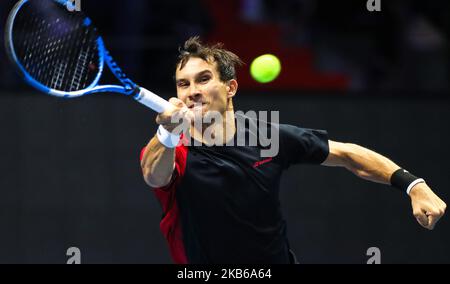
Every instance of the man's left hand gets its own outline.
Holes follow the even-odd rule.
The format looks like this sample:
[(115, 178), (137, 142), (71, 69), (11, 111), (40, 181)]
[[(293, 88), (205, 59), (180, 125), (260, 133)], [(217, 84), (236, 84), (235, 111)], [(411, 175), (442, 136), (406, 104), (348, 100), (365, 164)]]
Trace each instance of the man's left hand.
[(446, 208), (446, 203), (442, 200), (430, 189), (426, 183), (419, 183), (412, 188), (410, 192), (413, 214), (420, 225), (430, 230), (433, 230), (435, 225), (445, 212)]

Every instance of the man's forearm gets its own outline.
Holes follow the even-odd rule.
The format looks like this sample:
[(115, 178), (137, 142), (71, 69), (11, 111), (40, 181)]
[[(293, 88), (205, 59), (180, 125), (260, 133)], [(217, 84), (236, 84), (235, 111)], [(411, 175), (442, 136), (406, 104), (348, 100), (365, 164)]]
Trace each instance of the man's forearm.
[[(345, 167), (356, 175), (364, 179), (379, 183), (390, 184), (392, 176), (400, 167), (387, 158), (373, 151), (355, 144), (345, 143), (329, 140), (329, 154), (326, 160), (321, 164), (327, 166), (334, 166)], [(407, 192), (411, 198), (413, 213), (418, 222), (424, 227), (428, 229), (433, 229), (436, 223), (443, 215), (446, 209), (446, 205), (429, 187), (424, 181), (414, 183), (420, 179), (417, 179), (408, 185), (410, 186), (405, 187), (410, 181), (413, 176), (406, 175), (399, 170), (393, 180), (394, 186), (399, 187)]]
[[(372, 181), (386, 184), (390, 184), (392, 174), (400, 168), (394, 162), (383, 156), (370, 150), (350, 143), (348, 147), (352, 147), (348, 153), (346, 159), (347, 160), (346, 167), (360, 177)], [(446, 209), (446, 204), (430, 189), (426, 183), (422, 182), (413, 185), (411, 193), (407, 191), (410, 197), (414, 216), (418, 222), (420, 224), (425, 228), (432, 230), (437, 222), (443, 215)]]
[(356, 175), (364, 179), (375, 182), (385, 184), (390, 184), (390, 179), (393, 173), (400, 168), (399, 166), (389, 159), (369, 149), (360, 146), (355, 144), (347, 144), (347, 147), (353, 148), (348, 151), (347, 150), (345, 167)]
[(166, 185), (170, 182), (174, 168), (175, 156), (175, 149), (171, 149), (167, 148), (161, 144), (155, 135), (150, 141), (146, 148), (141, 162), (141, 166), (144, 178), (147, 184), (153, 187), (160, 187)]

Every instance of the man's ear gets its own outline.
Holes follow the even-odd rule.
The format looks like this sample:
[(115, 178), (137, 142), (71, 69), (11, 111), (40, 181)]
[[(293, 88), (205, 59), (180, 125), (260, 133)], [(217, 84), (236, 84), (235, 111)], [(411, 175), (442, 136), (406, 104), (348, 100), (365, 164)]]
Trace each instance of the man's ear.
[(238, 83), (237, 80), (233, 79), (229, 81), (228, 81), (226, 89), (227, 89), (227, 98), (231, 98), (235, 96), (237, 92), (238, 87)]

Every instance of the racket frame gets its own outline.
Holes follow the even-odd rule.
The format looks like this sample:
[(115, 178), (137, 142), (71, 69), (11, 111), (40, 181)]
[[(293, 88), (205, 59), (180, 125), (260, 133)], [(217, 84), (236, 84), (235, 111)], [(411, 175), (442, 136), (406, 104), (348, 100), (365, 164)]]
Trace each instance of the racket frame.
[[(85, 95), (104, 92), (112, 92), (127, 95), (138, 95), (138, 86), (125, 75), (106, 49), (102, 37), (98, 35), (96, 40), (97, 44), (99, 60), (98, 72), (95, 78), (91, 84), (82, 90), (73, 91), (69, 92), (53, 89), (35, 80), (23, 66), (16, 54), (13, 41), (13, 35), (14, 21), (18, 13), (24, 4), (25, 4), (31, 0), (20, 0), (12, 9), (8, 18), (5, 29), (5, 45), (7, 54), (14, 63), (19, 74), (33, 87), (40, 91), (53, 96), (65, 98), (76, 98)], [(98, 85), (99, 82), (104, 70), (105, 61), (114, 76), (124, 85)], [(52, 0), (55, 2), (63, 6), (68, 2), (64, 0)], [(87, 17), (85, 17), (84, 23), (87, 27), (91, 24), (91, 20)]]

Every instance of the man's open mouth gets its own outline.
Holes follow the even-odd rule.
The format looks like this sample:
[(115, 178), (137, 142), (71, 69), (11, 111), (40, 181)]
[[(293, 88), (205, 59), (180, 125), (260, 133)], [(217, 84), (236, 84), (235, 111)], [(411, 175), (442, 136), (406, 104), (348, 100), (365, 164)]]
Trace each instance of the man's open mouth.
[(189, 106), (189, 109), (197, 108), (202, 107), (208, 103), (203, 102), (201, 103), (196, 103)]

